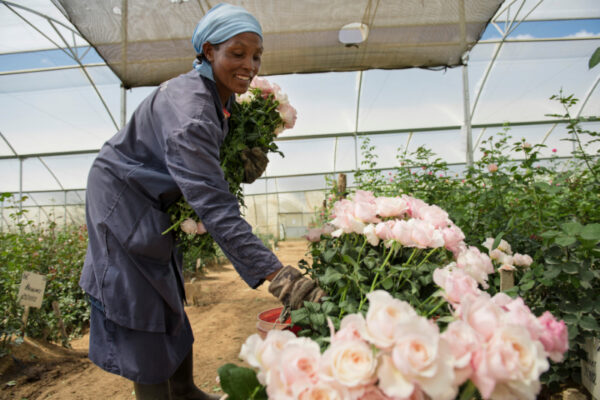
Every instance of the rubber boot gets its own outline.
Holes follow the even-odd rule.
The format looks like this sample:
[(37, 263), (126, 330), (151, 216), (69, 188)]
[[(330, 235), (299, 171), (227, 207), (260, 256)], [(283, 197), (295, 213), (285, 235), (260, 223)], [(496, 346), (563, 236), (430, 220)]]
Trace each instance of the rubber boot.
[(193, 355), (191, 350), (176, 371), (169, 380), (171, 391), (171, 400), (219, 400), (221, 396), (215, 395), (210, 395), (202, 391), (194, 384), (193, 375)]
[(165, 380), (165, 382), (157, 384), (144, 384), (134, 383), (134, 388), (136, 400), (172, 400), (170, 394), (169, 386), (169, 382)]

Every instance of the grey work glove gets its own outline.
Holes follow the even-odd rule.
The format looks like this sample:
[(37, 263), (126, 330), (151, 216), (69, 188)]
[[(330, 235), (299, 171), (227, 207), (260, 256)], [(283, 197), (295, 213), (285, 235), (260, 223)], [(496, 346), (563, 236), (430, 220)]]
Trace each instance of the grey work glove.
[(295, 311), (303, 306), (304, 301), (313, 302), (318, 302), (325, 294), (317, 285), (314, 281), (304, 276), (299, 270), (288, 265), (282, 268), (273, 279), (270, 284), (268, 289), (271, 294), (278, 298), (285, 307)]
[(244, 170), (244, 176), (243, 183), (251, 183), (253, 182), (264, 173), (265, 170), (269, 161), (265, 153), (260, 147), (253, 147), (253, 149), (245, 148), (240, 152), (240, 157), (243, 162)]

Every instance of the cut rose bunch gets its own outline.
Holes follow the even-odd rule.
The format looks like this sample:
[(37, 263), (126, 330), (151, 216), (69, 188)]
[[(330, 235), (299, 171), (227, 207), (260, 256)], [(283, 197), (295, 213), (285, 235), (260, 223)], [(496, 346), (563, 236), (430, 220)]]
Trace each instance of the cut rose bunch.
[[(297, 112), (289, 102), (287, 95), (280, 90), (279, 86), (263, 78), (254, 77), (247, 92), (241, 95), (237, 95), (229, 119), (229, 131), (220, 150), (220, 162), (231, 193), (236, 196), (241, 205), (245, 205), (242, 189), (242, 184), (244, 180), (244, 167), (240, 152), (245, 149), (260, 148), (264, 153), (275, 152), (283, 156), (275, 141), (276, 137), (286, 129), (294, 128)], [(205, 247), (206, 241), (212, 241), (208, 235), (202, 235), (206, 231), (194, 212), (185, 200), (182, 198), (168, 209), (173, 225), (163, 233), (176, 229), (179, 246), (184, 252), (191, 248), (200, 246)], [(198, 228), (192, 227), (195, 222)]]
[[(257, 371), (258, 382), (265, 387), (268, 399), (349, 399), (353, 400), (454, 399), (459, 393), (467, 399), (477, 389), (484, 399), (534, 399), (540, 390), (539, 375), (549, 368), (547, 357), (558, 361), (567, 348), (566, 329), (562, 321), (556, 321), (548, 312), (536, 319), (520, 298), (512, 299), (502, 293), (492, 297), (467, 284), (461, 304), (450, 301), (454, 311), (452, 320), (443, 331), (435, 321), (422, 316), (409, 304), (393, 297), (388, 292), (379, 290), (368, 294), (369, 305), (368, 312), (351, 314), (344, 317), (336, 333), (330, 320), (330, 345), (321, 353), (317, 343), (307, 338), (299, 338), (288, 331), (271, 330), (263, 341), (258, 334), (250, 336), (241, 348), (240, 357)], [(436, 276), (444, 275), (443, 288), (458, 275), (464, 280), (461, 270), (452, 265), (436, 271)]]

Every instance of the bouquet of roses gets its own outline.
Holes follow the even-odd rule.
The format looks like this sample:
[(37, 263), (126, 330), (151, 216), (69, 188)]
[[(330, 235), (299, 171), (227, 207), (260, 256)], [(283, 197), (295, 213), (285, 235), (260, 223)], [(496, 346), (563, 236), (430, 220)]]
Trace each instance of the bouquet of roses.
[[(306, 308), (292, 312), (292, 322), (310, 326), (314, 340), (307, 337), (296, 337), (287, 331), (271, 331), (264, 340), (253, 334), (242, 347), (240, 356), (258, 372), (228, 364), (220, 370), (221, 384), (232, 400), (240, 398), (305, 399), (470, 399), (477, 390), (484, 399), (534, 399), (541, 388), (539, 376), (549, 368), (548, 358), (560, 362), (569, 345), (566, 324), (557, 320), (547, 311), (537, 318), (519, 297), (513, 298), (502, 292), (490, 294), (489, 275), (495, 272), (494, 264), (500, 268), (508, 269), (531, 264), (530, 256), (513, 254), (509, 244), (500, 239), (488, 239), (484, 244), (492, 258), (474, 246), (466, 246), (461, 229), (453, 224), (444, 210), (409, 196), (376, 197), (370, 192), (358, 191), (352, 200), (343, 199), (334, 204), (332, 220), (318, 232), (311, 232), (313, 264), (308, 270), (330, 296), (321, 304), (304, 303)], [(242, 393), (232, 387), (249, 389), (249, 393)], [(328, 333), (324, 335), (319, 325), (325, 325)]]
[[(277, 84), (272, 84), (264, 78), (255, 77), (252, 81), (249, 89), (246, 93), (236, 96), (229, 122), (229, 131), (220, 150), (220, 161), (231, 193), (235, 195), (242, 206), (244, 205), (244, 198), (241, 186), (244, 180), (244, 166), (240, 154), (244, 149), (259, 148), (263, 153), (276, 152), (283, 156), (274, 140), (283, 130), (293, 128), (296, 120), (296, 111), (290, 104), (286, 94), (282, 92)], [(202, 235), (207, 231), (189, 205), (183, 198), (169, 208), (172, 226), (162, 234), (177, 229), (178, 245), (184, 252), (192, 247), (211, 248), (213, 243), (209, 235)]]

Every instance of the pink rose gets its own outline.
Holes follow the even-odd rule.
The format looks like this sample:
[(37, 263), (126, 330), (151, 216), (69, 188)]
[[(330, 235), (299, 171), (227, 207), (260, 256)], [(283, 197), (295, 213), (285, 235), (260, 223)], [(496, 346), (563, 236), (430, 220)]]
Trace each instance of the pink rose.
[(417, 220), (413, 219), (408, 222), (412, 225), (412, 238), (417, 248), (433, 248), (444, 247), (443, 233), (427, 220)]
[(299, 400), (344, 400), (348, 398), (347, 391), (344, 387), (333, 382), (328, 382), (320, 381), (315, 384), (309, 387), (302, 391), (297, 398)]
[(477, 296), (480, 292), (477, 286), (477, 282), (469, 275), (462, 270), (457, 268), (455, 263), (452, 263), (442, 269), (436, 269), (433, 274), (433, 281), (444, 290), (446, 299), (454, 305), (460, 304), (462, 298), (470, 294), (471, 295)]
[(376, 216), (377, 212), (377, 206), (375, 202), (375, 198), (371, 192), (369, 192), (358, 190), (355, 195), (353, 200), (354, 204), (354, 214), (357, 219), (365, 223), (377, 223), (381, 220)]
[(445, 332), (440, 336), (449, 344), (454, 360), (454, 370), (455, 376), (454, 385), (459, 386), (468, 380), (473, 371), (471, 365), (471, 361), (474, 353), (481, 348), (482, 344), (479, 335), (468, 324), (461, 320), (455, 320), (449, 324)]
[(494, 303), (486, 292), (482, 292), (477, 296), (467, 296), (461, 300), (459, 311), (460, 318), (471, 326), (475, 331), (479, 333), (484, 341), (487, 341), (502, 324), (502, 319), (504, 312), (501, 307)]
[(274, 92), (274, 88), (271, 86), (270, 82), (266, 79), (255, 76), (252, 81), (250, 85), (251, 89), (252, 88), (260, 89), (262, 97), (266, 98), (270, 94)]
[(465, 236), (461, 229), (452, 223), (449, 227), (445, 227), (440, 230), (442, 234), (445, 248), (450, 251), (456, 256), (464, 249), (465, 245), (464, 240)]
[(378, 245), (380, 240), (376, 233), (376, 228), (374, 224), (369, 224), (364, 228), (363, 233), (367, 240), (372, 246), (376, 246)]
[(206, 228), (205, 227), (201, 221), (200, 220), (197, 224), (197, 234), (203, 234), (207, 232)]
[(493, 266), (491, 260), (488, 255), (481, 253), (478, 248), (470, 245), (467, 249), (459, 254), (456, 260), (457, 266), (473, 277), (483, 288), (487, 289), (488, 287), (487, 283), (488, 275), (494, 272)]
[(315, 243), (315, 242), (319, 242), (321, 239), (321, 234), (323, 233), (321, 228), (310, 228), (307, 233), (307, 234), (303, 236), (309, 241)]
[(340, 329), (337, 333), (333, 334), (331, 338), (332, 342), (339, 340), (359, 340), (363, 339), (360, 332), (364, 331), (366, 322), (364, 318), (361, 314), (350, 314), (345, 316), (342, 320), (340, 324)]
[(266, 375), (270, 369), (275, 368), (277, 370), (281, 352), (287, 342), (297, 338), (292, 332), (285, 330), (270, 330), (263, 341), (258, 334), (251, 335), (242, 346), (240, 352), (239, 357), (247, 362), (252, 366), (259, 369), (257, 377), (261, 384), (266, 384)]
[(419, 209), (418, 216), (419, 219), (426, 221), (430, 223), (437, 228), (441, 228), (449, 226), (451, 222), (446, 211), (435, 205), (427, 205), (429, 206), (424, 206)]
[(297, 117), (297, 112), (295, 108), (288, 103), (286, 104), (281, 104), (276, 108), (284, 124), (284, 129), (289, 129), (294, 128)]
[(491, 164), (488, 164), (487, 168), (490, 173), (495, 173), (498, 169), (498, 168), (497, 164), (493, 163), (489, 163)]
[(377, 374), (380, 388), (389, 396), (404, 398), (409, 397), (418, 387), (433, 399), (454, 399), (457, 393), (458, 387), (454, 385), (454, 378), (453, 359), (449, 344), (444, 340), (440, 338), (438, 326), (423, 317), (413, 316), (407, 322), (397, 325), (395, 341), (390, 355), (383, 355)]
[(408, 212), (411, 217), (415, 218), (419, 218), (421, 209), (428, 206), (425, 202), (419, 199), (410, 196), (404, 195), (402, 195), (402, 198), (407, 202), (409, 210)]
[(517, 266), (528, 267), (532, 264), (533, 260), (529, 255), (524, 254), (515, 253), (513, 257), (513, 264)]
[[(315, 384), (318, 380), (318, 376), (320, 368), (321, 357), (319, 345), (308, 338), (295, 338), (285, 343), (281, 351), (278, 368), (271, 368), (267, 374), (267, 390), (271, 389), (274, 393), (284, 393), (296, 398), (305, 390)], [(278, 395), (273, 395), (274, 398), (278, 398)]]
[[(343, 199), (334, 203), (334, 218), (331, 222), (336, 228), (341, 229), (342, 232), (347, 233), (362, 233), (366, 224), (354, 216), (354, 203), (347, 199)], [(336, 232), (332, 233), (333, 236), (339, 236)]]
[(379, 197), (374, 200), (377, 208), (377, 214), (381, 217), (385, 218), (390, 217), (401, 217), (406, 213), (408, 209), (408, 205), (404, 199), (400, 197)]
[(564, 321), (557, 321), (553, 315), (550, 312), (546, 311), (537, 319), (542, 327), (542, 331), (539, 338), (549, 356), (553, 361), (558, 362), (562, 361), (564, 354), (568, 349), (569, 344), (567, 327)]
[(375, 232), (378, 237), (383, 240), (388, 240), (393, 239), (392, 227), (395, 223), (395, 221), (384, 221), (386, 222), (381, 222), (376, 225), (375, 228)]
[(536, 317), (525, 303), (522, 298), (518, 297), (514, 299), (502, 293), (497, 293), (492, 299), (494, 302), (497, 296), (503, 296), (507, 297), (511, 300), (502, 307), (506, 310), (506, 312), (503, 318), (506, 323), (516, 324), (524, 327), (529, 331), (530, 335), (533, 340), (538, 340), (542, 332), (542, 326)]
[(411, 307), (409, 303), (393, 298), (388, 292), (381, 290), (376, 290), (366, 295), (369, 301), (369, 308), (366, 315), (366, 323), (361, 332), (362, 337), (382, 349), (388, 348), (393, 345), (396, 332), (395, 329), (398, 324), (416, 315), (416, 311)]
[(549, 366), (543, 346), (539, 341), (532, 340), (527, 330), (523, 327), (511, 323), (498, 327), (488, 341), (485, 347), (475, 353), (472, 364), (474, 371), (471, 379), (484, 398), (507, 398), (535, 400), (541, 387), (539, 376), (549, 368)]
[(337, 382), (347, 387), (351, 388), (372, 383), (374, 382), (377, 360), (373, 351), (368, 343), (362, 340), (341, 340), (337, 340), (333, 341), (327, 350), (323, 353), (321, 361), (321, 373), (324, 380)]

